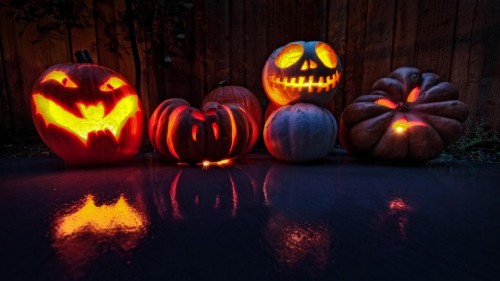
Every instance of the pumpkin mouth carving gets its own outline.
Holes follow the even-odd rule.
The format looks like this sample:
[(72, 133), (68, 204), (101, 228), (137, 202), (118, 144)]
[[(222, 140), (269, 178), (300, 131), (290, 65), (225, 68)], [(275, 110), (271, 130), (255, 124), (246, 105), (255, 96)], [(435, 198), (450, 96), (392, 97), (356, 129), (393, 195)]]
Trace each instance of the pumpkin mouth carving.
[(82, 117), (77, 116), (67, 110), (56, 102), (46, 97), (39, 93), (35, 93), (32, 97), (36, 108), (36, 113), (42, 116), (46, 126), (53, 125), (61, 128), (73, 133), (83, 143), (87, 145), (88, 138), (91, 133), (96, 133), (102, 131), (110, 131), (117, 142), (120, 138), (122, 129), (128, 120), (140, 110), (138, 106), (138, 97), (134, 95), (127, 96), (118, 101), (112, 110), (105, 114), (105, 110), (103, 102), (99, 102), (94, 105), (86, 105), (82, 103), (76, 103)]
[(305, 76), (288, 77), (284, 76), (280, 76), (276, 74), (271, 75), (268, 79), (272, 87), (279, 88), (285, 90), (292, 89), (297, 91), (301, 91), (305, 88), (309, 94), (315, 92), (317, 93), (326, 92), (333, 88), (335, 88), (340, 81), (341, 77), (341, 73), (337, 70), (334, 74), (325, 76), (320, 76), (316, 77), (315, 75)]

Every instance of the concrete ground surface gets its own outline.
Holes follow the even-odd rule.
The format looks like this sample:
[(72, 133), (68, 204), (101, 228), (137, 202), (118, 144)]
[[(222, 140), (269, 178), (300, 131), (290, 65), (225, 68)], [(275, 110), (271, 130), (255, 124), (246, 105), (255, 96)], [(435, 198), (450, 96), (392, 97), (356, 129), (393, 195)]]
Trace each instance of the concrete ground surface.
[(153, 154), (146, 153), (125, 164), (96, 167), (69, 167), (56, 157), (0, 159), (0, 208), (2, 221), (0, 229), (0, 280), (354, 280), (500, 280), (500, 165), (469, 161), (435, 160), (419, 166), (391, 166), (360, 161), (341, 154), (334, 154), (320, 162), (297, 165), (276, 161), (266, 154), (250, 154), (229, 166), (204, 169), (200, 167), (178, 166), (162, 162)]

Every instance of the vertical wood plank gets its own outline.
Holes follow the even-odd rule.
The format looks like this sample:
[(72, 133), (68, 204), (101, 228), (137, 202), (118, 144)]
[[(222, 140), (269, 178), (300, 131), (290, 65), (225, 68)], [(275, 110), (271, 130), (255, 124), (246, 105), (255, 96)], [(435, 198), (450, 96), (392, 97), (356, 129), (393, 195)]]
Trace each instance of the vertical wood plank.
[(417, 38), (418, 14), (418, 0), (402, 1), (400, 0), (396, 2), (396, 10), (394, 28), (394, 36), (392, 52), (391, 71), (404, 66), (415, 66), (415, 46)]
[[(12, 134), (12, 122), (10, 114), (11, 113), (10, 108), (9, 95), (7, 87), (8, 81), (6, 74), (4, 54), (3, 46), (9, 42), (4, 42), (4, 36), (3, 31), (4, 30), (0, 29), (1, 34), (0, 39), (0, 100), (0, 129), (6, 134)], [(0, 16), (5, 17), (3, 15), (0, 10)], [(0, 21), (2, 24), (4, 23)]]
[(97, 53), (96, 51), (97, 59), (97, 63), (102, 66), (104, 66), (117, 71), (119, 70), (119, 58), (117, 54), (119, 50), (119, 46), (117, 38), (116, 17), (114, 5), (115, 5), (114, 1), (94, 1), (94, 10), (97, 16), (95, 26)]
[(366, 24), (368, 0), (353, 0), (348, 2), (348, 18), (347, 31), (346, 52), (344, 78), (345, 76), (345, 103), (347, 107), (355, 98), (363, 94), (363, 80), (364, 58), (364, 52), (366, 33)]
[(194, 59), (192, 73), (192, 91), (201, 101), (207, 93), (207, 55), (206, 51), (207, 47), (206, 37), (207, 29), (207, 25), (205, 15), (205, 1), (199, 0), (193, 0), (193, 45)]
[(267, 1), (263, 0), (259, 0), (257, 1), (245, 1), (245, 18), (247, 19), (245, 22), (245, 44), (246, 48), (245, 57), (245, 86), (255, 94), (259, 100), (267, 99), (261, 82), (261, 75), (262, 69), (269, 55), (269, 54), (264, 47), (267, 45)]
[[(80, 50), (87, 50), (93, 55), (93, 59), (97, 62), (97, 55), (96, 34), (95, 22), (94, 25), (83, 28), (72, 28), (72, 42), (73, 52)], [(88, 8), (93, 11), (94, 7), (93, 4), (94, 4), (92, 0), (86, 0), (85, 2)], [(75, 54), (68, 54), (68, 56), (72, 56)]]
[[(341, 0), (339, 1), (327, 1), (327, 10), (326, 35), (326, 43), (333, 47), (336, 53), (340, 56), (342, 65), (345, 70), (346, 56), (347, 26), (348, 0)], [(345, 106), (346, 101), (345, 96), (345, 79), (344, 77), (335, 95), (333, 102), (333, 108), (331, 109), (336, 117), (339, 118)]]
[(301, 40), (308, 41), (319, 41), (324, 40), (326, 32), (326, 25), (325, 27), (326, 19), (326, 0), (300, 0), (300, 22), (301, 26), (299, 35)]
[[(301, 12), (297, 5), (296, 1), (301, 1), (299, 0), (286, 0), (280, 1), (276, 0), (275, 2), (267, 2), (266, 8), (269, 14), (267, 18), (269, 22), (269, 26), (274, 29), (267, 30), (269, 35), (267, 36), (270, 41), (268, 43), (268, 56), (276, 49), (292, 41), (302, 40), (299, 29), (300, 24), (296, 15)], [(245, 19), (248, 22), (250, 15), (246, 15)]]
[(228, 0), (213, 0), (207, 7), (207, 44), (207, 79), (208, 91), (210, 91), (217, 87), (220, 81), (229, 80), (230, 63), (229, 58), (230, 58), (229, 27), (229, 5)]
[(419, 68), (425, 71), (431, 71), (441, 76), (444, 80), (448, 80), (450, 76), (450, 70), (453, 48), (453, 39), (457, 1), (455, 0), (438, 1), (430, 0), (422, 0), (419, 4), (419, 11), (418, 28), (416, 52), (416, 61)]
[(230, 30), (230, 80), (231, 84), (236, 85), (244, 85), (245, 81), (245, 70), (244, 66), (245, 50), (244, 28), (245, 24), (244, 11), (245, 7), (244, 5), (244, 1), (229, 1), (229, 10), (230, 22), (229, 26)]
[(469, 83), (465, 100), (472, 108), (470, 117), (474, 123), (484, 123), (490, 128), (500, 129), (500, 36), (500, 8), (497, 2), (493, 0), (486, 0), (484, 1), (478, 1), (475, 13), (475, 18), (472, 33), (470, 54), (469, 58), (470, 66), (468, 81)]
[(363, 85), (362, 89), (363, 93), (369, 93), (374, 82), (380, 78), (387, 76), (390, 72), (391, 68), (393, 33), (395, 6), (395, 0), (369, 0), (368, 5), (367, 19), (365, 45), (364, 56), (363, 81)]
[(454, 84), (460, 91), (460, 100), (465, 102), (467, 98), (469, 71), (470, 63), (469, 59), (471, 44), (472, 29), (474, 24), (475, 17), (478, 16), (473, 12), (476, 11), (477, 0), (459, 0), (457, 11), (456, 24), (454, 38), (454, 42), (450, 75), (450, 82)]

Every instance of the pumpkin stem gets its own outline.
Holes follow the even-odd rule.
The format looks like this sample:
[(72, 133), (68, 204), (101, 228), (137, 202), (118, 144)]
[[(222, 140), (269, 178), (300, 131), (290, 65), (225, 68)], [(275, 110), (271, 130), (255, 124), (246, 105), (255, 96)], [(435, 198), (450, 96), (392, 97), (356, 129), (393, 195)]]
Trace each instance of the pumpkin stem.
[(223, 80), (219, 82), (219, 86), (223, 87), (224, 86), (229, 86), (230, 84), (229, 80)]
[(90, 53), (86, 50), (78, 50), (80, 51), (76, 51), (75, 54), (74, 54), (77, 59), (77, 63), (94, 63), (90, 55)]

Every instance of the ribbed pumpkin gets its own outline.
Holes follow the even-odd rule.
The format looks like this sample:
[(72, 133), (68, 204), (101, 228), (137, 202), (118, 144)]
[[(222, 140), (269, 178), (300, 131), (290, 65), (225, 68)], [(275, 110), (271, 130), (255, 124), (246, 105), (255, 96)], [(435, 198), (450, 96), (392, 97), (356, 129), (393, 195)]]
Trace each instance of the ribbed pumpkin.
[(31, 107), (32, 117), (37, 130), (45, 143), (52, 151), (66, 162), (74, 164), (94, 164), (115, 162), (128, 159), (135, 155), (142, 145), (144, 126), (144, 116), (139, 98), (133, 87), (118, 73), (110, 69), (87, 62), (80, 63), (64, 63), (55, 65), (47, 69), (34, 84), (31, 97)]
[(411, 67), (404, 67), (396, 70), (387, 77), (375, 82), (371, 93), (361, 96), (345, 109), (341, 117), (340, 134), (341, 144), (349, 151), (355, 154), (371, 157), (378, 160), (389, 161), (425, 161), (436, 157), (444, 148), (457, 140), (463, 132), (463, 123), (469, 113), (467, 105), (458, 100), (459, 92), (452, 84), (442, 81), (439, 76), (433, 73), (422, 73), (419, 69)]
[(177, 162), (198, 163), (206, 160), (211, 161), (218, 161), (223, 159), (239, 157), (252, 149), (258, 137), (258, 128), (253, 118), (249, 116), (244, 108), (236, 104), (221, 104), (214, 102), (208, 102), (203, 105), (202, 110), (191, 107), (187, 101), (177, 98), (172, 98), (161, 103), (151, 116), (148, 126), (148, 132), (153, 147), (168, 160)]
[(326, 109), (307, 103), (296, 103), (298, 104), (284, 106), (278, 109), (271, 114), (266, 122), (264, 129), (264, 142), (269, 152), (275, 157), (281, 160), (295, 162), (309, 161), (319, 159), (327, 155), (332, 149), (335, 143), (337, 131), (337, 125), (334, 116)]
[(259, 100), (256, 97), (251, 91), (243, 87), (227, 85), (223, 85), (213, 90), (207, 95), (204, 98), (202, 104), (209, 102), (216, 102), (224, 104), (227, 103), (233, 103), (242, 105), (255, 120), (259, 128), (259, 133), (262, 127), (262, 111)]

